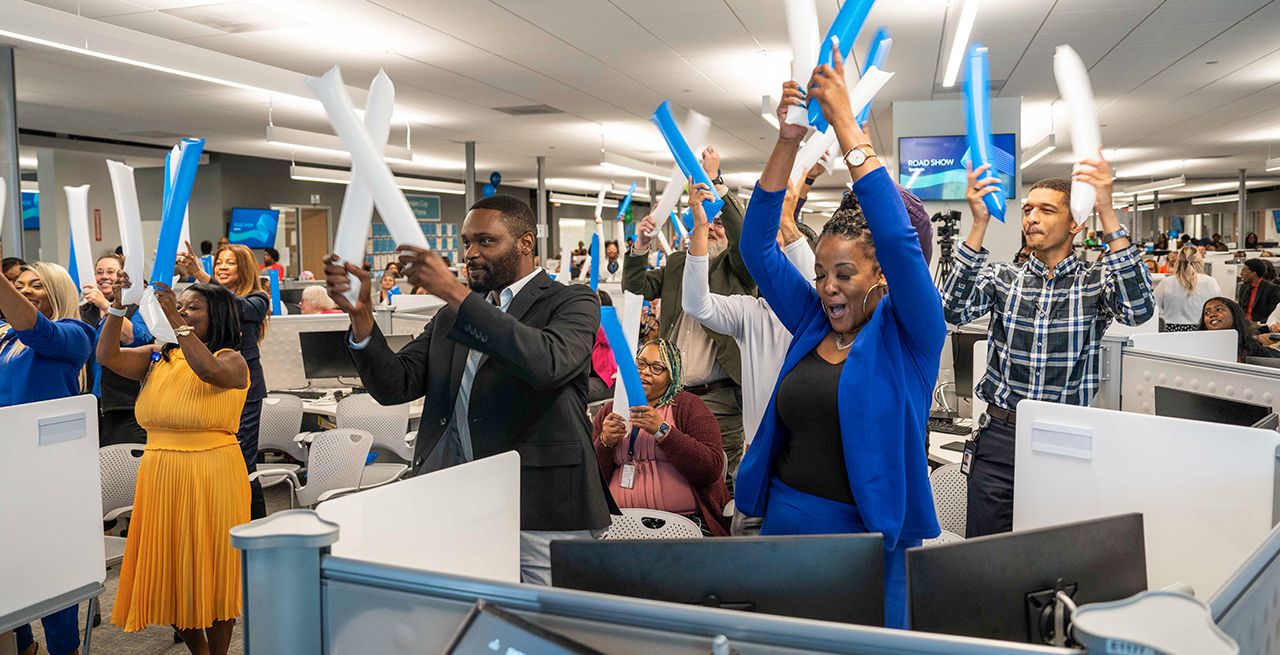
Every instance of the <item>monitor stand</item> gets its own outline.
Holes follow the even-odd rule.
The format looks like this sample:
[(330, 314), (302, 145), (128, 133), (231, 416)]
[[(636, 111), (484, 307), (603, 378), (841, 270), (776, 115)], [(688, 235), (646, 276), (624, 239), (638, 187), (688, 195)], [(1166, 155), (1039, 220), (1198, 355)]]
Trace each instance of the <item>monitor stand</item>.
[(1059, 647), (1067, 647), (1071, 614), (1077, 608), (1072, 600), (1079, 589), (1076, 583), (1065, 584), (1059, 578), (1054, 588), (1028, 593), (1026, 597), (1026, 610), (1027, 642), (1033, 644), (1042, 644)]

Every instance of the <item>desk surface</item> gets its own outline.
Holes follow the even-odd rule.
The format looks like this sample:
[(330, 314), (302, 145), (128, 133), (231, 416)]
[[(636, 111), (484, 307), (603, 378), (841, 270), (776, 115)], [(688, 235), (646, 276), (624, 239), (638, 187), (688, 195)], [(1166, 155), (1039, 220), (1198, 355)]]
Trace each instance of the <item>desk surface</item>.
[[(351, 394), (351, 387), (342, 388), (322, 389), (307, 389), (308, 392), (319, 391), (324, 392), (325, 396), (321, 398), (303, 398), (302, 401), (304, 414), (323, 416), (335, 420), (338, 401), (333, 394), (340, 391), (346, 396)], [(409, 408), (409, 417), (411, 421), (420, 419), (422, 412), (424, 400), (420, 398), (410, 403)], [(301, 390), (279, 390), (272, 393), (289, 394), (289, 391), (303, 391)]]
[[(930, 431), (929, 440), (928, 458), (931, 464), (942, 465), (960, 463), (963, 456), (963, 452), (944, 449), (941, 446), (954, 442), (963, 442), (967, 439), (967, 435), (960, 435)], [(960, 425), (968, 425), (971, 421), (960, 421)]]

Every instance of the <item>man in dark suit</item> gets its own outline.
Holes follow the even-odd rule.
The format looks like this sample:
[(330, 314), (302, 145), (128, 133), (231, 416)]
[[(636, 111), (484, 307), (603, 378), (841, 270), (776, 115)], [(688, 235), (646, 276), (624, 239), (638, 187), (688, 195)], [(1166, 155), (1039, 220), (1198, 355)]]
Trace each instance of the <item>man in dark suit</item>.
[[(350, 351), (365, 388), (380, 403), (391, 406), (426, 396), (412, 465), (415, 475), (512, 450), (521, 455), (521, 568), (524, 581), (550, 584), (549, 543), (552, 539), (587, 538), (607, 527), (614, 507), (603, 484), (591, 442), (591, 427), (585, 409), (593, 341), (599, 325), (599, 303), (589, 287), (560, 285), (534, 266), (535, 219), (527, 203), (502, 195), (482, 199), (469, 209), (461, 231), (468, 285), (461, 285), (434, 251), (403, 245), (399, 248), (401, 269), (410, 282), (447, 302), (417, 338), (397, 353), (391, 350), (373, 320), (369, 275), (351, 262), (340, 266), (332, 254), (325, 263), (326, 282), (331, 297), (351, 318)], [(349, 272), (361, 281), (361, 293), (355, 304), (346, 298)]]
[(1265, 279), (1268, 265), (1260, 259), (1255, 258), (1245, 261), (1240, 274), (1242, 283), (1239, 288), (1237, 300), (1250, 320), (1256, 323), (1265, 323), (1280, 301), (1280, 287)]

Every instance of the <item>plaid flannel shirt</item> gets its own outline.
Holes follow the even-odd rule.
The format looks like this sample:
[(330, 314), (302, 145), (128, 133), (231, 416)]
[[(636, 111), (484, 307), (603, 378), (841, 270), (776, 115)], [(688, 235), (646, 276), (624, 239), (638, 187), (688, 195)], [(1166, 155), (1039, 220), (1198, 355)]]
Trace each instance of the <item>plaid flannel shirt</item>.
[(1134, 247), (1106, 254), (1098, 264), (1088, 266), (1072, 255), (1057, 264), (1052, 271), (1034, 256), (1021, 266), (1005, 263), (989, 263), (986, 249), (979, 252), (961, 243), (954, 258), (954, 270), (943, 287), (944, 313), (948, 323), (963, 325), (993, 311), (988, 332), (988, 360), (986, 373), (974, 392), (979, 399), (1011, 411), (1021, 399), (1029, 399), (1085, 406), (1097, 390), (1101, 338), (1113, 318), (1126, 325), (1140, 325), (1152, 317), (1155, 308), (1149, 273)]

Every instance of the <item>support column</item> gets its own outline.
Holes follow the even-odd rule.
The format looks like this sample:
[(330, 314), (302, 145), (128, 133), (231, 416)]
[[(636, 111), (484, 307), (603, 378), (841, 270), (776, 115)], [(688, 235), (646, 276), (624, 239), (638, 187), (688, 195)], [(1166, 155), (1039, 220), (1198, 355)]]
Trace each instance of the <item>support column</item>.
[(538, 223), (538, 251), (544, 263), (549, 257), (547, 246), (547, 241), (549, 234), (547, 210), (547, 201), (545, 177), (545, 156), (536, 156), (537, 178), (537, 203), (536, 212)]
[(477, 201), (475, 188), (476, 182), (475, 155), (475, 141), (468, 141), (464, 143), (465, 151), (465, 194), (466, 204), (468, 209)]
[(1236, 248), (1242, 248), (1244, 240), (1244, 219), (1246, 214), (1247, 198), (1247, 188), (1246, 181), (1247, 169), (1239, 168), (1238, 189), (1238, 205), (1234, 227)]
[[(1159, 212), (1160, 202), (1159, 191), (1155, 191), (1153, 194), (1153, 211), (1151, 219), (1152, 230), (1153, 232), (1155, 227), (1159, 222)], [(1139, 236), (1139, 243), (1142, 239), (1140, 232), (1135, 232), (1135, 236)]]
[(3, 231), (0, 235), (4, 256), (25, 257), (23, 246), (23, 230), (21, 208), (21, 181), (18, 148), (18, 136), (16, 116), (16, 82), (13, 47), (0, 46), (0, 176), (4, 181), (6, 191), (3, 206), (0, 206), (0, 216), (4, 217)]

